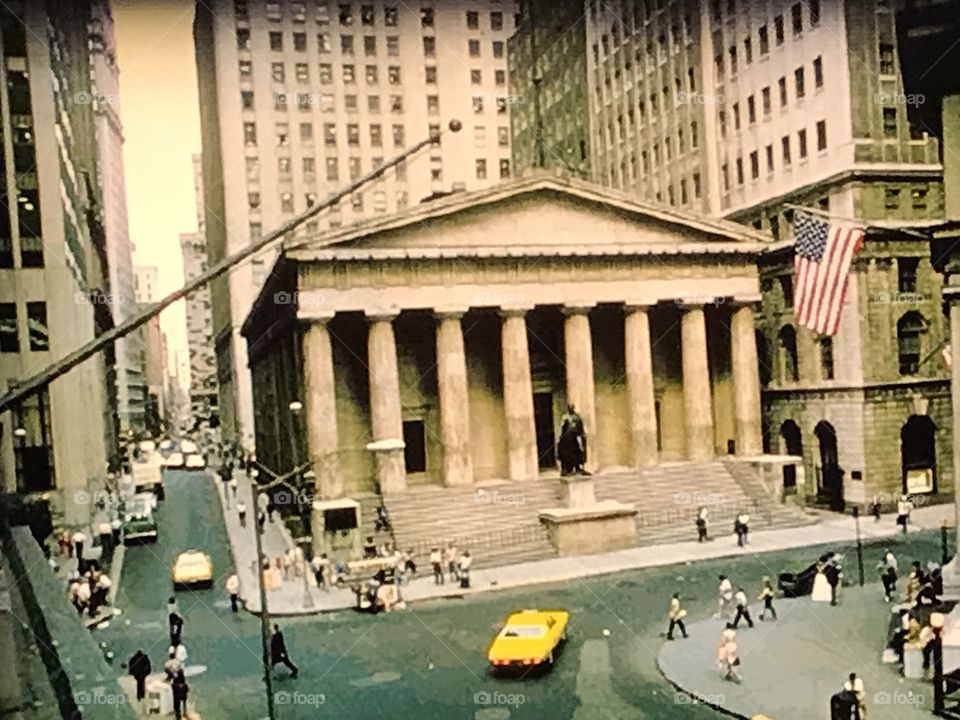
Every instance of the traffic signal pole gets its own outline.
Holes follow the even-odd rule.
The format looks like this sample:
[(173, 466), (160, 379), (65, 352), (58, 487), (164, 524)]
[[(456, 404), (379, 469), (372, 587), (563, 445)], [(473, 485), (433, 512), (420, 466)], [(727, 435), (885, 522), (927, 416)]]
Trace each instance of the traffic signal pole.
[[(25, 399), (41, 391), (52, 382), (114, 342), (133, 332), (168, 307), (211, 282), (248, 258), (264, 250), (315, 216), (382, 176), (389, 170), (429, 145), (439, 144), (442, 133), (434, 133), (340, 190), (330, 195), (322, 202), (305, 210), (259, 240), (250, 244), (238, 252), (223, 259), (194, 280), (94, 339), (26, 380), (19, 382), (0, 397), (0, 413), (11, 411)], [(448, 127), (451, 132), (458, 133), (462, 126), (458, 120), (451, 120)]]

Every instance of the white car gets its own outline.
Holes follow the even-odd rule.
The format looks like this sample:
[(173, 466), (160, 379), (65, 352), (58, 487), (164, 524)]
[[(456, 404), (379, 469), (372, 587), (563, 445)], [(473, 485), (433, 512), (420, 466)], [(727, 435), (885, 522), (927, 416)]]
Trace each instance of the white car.
[(206, 463), (204, 457), (198, 453), (192, 453), (186, 457), (186, 460), (183, 466), (188, 470), (202, 470), (206, 468)]
[(193, 441), (184, 439), (180, 443), (180, 450), (184, 455), (188, 455), (198, 453), (198, 446)]
[(185, 459), (183, 454), (179, 452), (173, 452), (164, 459), (163, 464), (166, 469), (174, 469), (183, 468), (185, 464)]
[(169, 451), (173, 449), (173, 445), (172, 441), (168, 439), (165, 439), (160, 442), (159, 447), (160, 451)]

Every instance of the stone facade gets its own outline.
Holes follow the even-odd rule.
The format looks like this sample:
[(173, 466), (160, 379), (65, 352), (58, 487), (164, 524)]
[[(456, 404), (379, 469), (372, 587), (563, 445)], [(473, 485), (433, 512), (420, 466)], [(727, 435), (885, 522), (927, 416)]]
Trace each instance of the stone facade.
[[(286, 249), (243, 326), (253, 379), (258, 457), (280, 473), (310, 457), (317, 475), (318, 495), (327, 498), (379, 490), (389, 495), (418, 484), (457, 486), (496, 479), (531, 480), (556, 468), (553, 452), (560, 419), (568, 402), (576, 404), (588, 433), (588, 467), (599, 470), (760, 450), (760, 412), (753, 307), (760, 299), (757, 260), (766, 237), (740, 225), (687, 216), (578, 181), (537, 175), (441, 200)], [(303, 401), (305, 412), (297, 417), (286, 411), (293, 399)]]
[[(901, 492), (916, 488), (906, 482), (906, 469), (921, 470), (918, 465), (928, 466), (933, 476), (933, 499), (952, 493), (953, 483), (949, 374), (939, 353), (949, 333), (941, 308), (943, 279), (930, 264), (929, 245), (912, 231), (899, 231), (895, 222), (869, 228), (864, 246), (854, 264), (841, 327), (827, 348), (809, 331), (794, 326), (791, 306), (793, 254), (789, 244), (764, 256), (760, 264), (763, 310), (758, 321), (762, 371), (765, 442), (768, 451), (784, 454), (802, 454), (805, 483), (796, 490), (807, 499), (846, 505), (868, 503), (878, 494), (888, 507)], [(816, 428), (834, 431), (840, 486), (831, 483)], [(932, 424), (935, 450), (925, 463), (910, 454)], [(903, 433), (910, 419), (920, 436)], [(795, 331), (795, 352), (786, 334), (786, 327)], [(909, 320), (918, 319), (915, 334)]]

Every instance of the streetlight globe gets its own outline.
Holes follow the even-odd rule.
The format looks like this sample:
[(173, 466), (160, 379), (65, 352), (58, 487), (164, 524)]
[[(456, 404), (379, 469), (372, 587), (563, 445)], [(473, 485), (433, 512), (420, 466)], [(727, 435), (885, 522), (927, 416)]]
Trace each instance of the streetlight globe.
[(290, 402), (288, 407), (291, 413), (297, 414), (302, 411), (303, 405), (300, 401), (296, 400)]
[(256, 479), (259, 475), (259, 471), (255, 468), (250, 470), (250, 477)]
[(462, 123), (457, 119), (451, 119), (448, 126), (451, 131), (455, 133), (459, 132), (462, 128)]
[(17, 427), (13, 432), (14, 436), (21, 438), (26, 437), (27, 433), (24, 427)]

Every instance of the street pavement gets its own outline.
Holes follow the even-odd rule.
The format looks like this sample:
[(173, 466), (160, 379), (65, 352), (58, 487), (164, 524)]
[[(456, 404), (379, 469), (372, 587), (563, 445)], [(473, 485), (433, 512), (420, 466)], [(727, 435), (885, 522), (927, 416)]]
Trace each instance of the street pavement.
[[(706, 618), (688, 625), (689, 639), (664, 643), (657, 661), (662, 672), (678, 688), (677, 699), (701, 700), (724, 709), (735, 717), (749, 719), (761, 713), (777, 720), (806, 720), (829, 717), (829, 698), (839, 690), (851, 671), (863, 680), (867, 701), (867, 716), (872, 720), (916, 720), (929, 716), (933, 703), (931, 683), (900, 678), (895, 665), (880, 664), (892, 607), (884, 601), (877, 583), (862, 588), (852, 587), (841, 590), (838, 606), (813, 602), (808, 598), (775, 601), (778, 620), (757, 621), (761, 604), (753, 603), (754, 629), (742, 623), (737, 633), (743, 680), (739, 685), (724, 680), (717, 666), (717, 651), (724, 624), (720, 619)], [(901, 591), (906, 578), (900, 580)]]
[[(403, 598), (408, 604), (445, 597), (452, 598), (543, 583), (556, 583), (643, 568), (741, 555), (746, 551), (739, 548), (732, 533), (723, 534), (706, 543), (696, 543), (694, 526), (691, 522), (691, 542), (637, 547), (599, 555), (551, 559), (472, 571), (472, 588), (464, 590), (457, 584), (436, 585), (428, 572), (401, 587)], [(238, 564), (242, 600), (249, 611), (259, 613), (260, 603), (254, 568), (256, 555), (250, 480), (245, 473), (236, 470), (237, 498), (219, 492), (231, 545)], [(813, 526), (756, 531), (751, 533), (749, 552), (760, 553), (806, 546), (812, 543), (848, 543), (856, 538), (856, 522), (852, 516), (825, 512), (821, 521)], [(353, 608), (356, 597), (349, 590), (336, 588), (326, 591), (317, 588), (312, 578), (302, 579), (293, 578), (267, 593), (270, 614), (281, 616), (305, 615)], [(283, 523), (267, 522), (262, 539), (264, 554), (271, 559), (281, 556), (293, 542)], [(919, 508), (914, 513), (911, 531), (939, 528), (945, 518), (952, 526), (953, 506), (940, 505)], [(860, 519), (860, 535), (866, 541), (899, 536), (900, 529), (895, 523), (895, 515), (889, 514), (876, 521), (871, 517)], [(247, 527), (241, 527), (236, 508), (238, 498), (247, 504)], [(416, 558), (420, 568), (428, 568), (427, 558)], [(483, 552), (473, 548), (474, 554)]]
[[(307, 718), (416, 718), (420, 720), (717, 720), (717, 712), (702, 705), (689, 705), (661, 675), (655, 661), (664, 640), (666, 606), (673, 591), (682, 591), (691, 620), (709, 617), (715, 606), (716, 576), (723, 571), (754, 592), (762, 576), (807, 564), (823, 550), (807, 549), (756, 554), (749, 549), (733, 557), (636, 569), (604, 576), (483, 593), (461, 599), (426, 599), (401, 612), (372, 616), (349, 611), (279, 620), (300, 675), (295, 681), (281, 668), (275, 674), (276, 717), (280, 720)], [(209, 475), (167, 472), (167, 498), (157, 514), (161, 530), (159, 543), (129, 548), (116, 602), (124, 613), (98, 634), (117, 655), (117, 667), (139, 647), (148, 652), (155, 668), (161, 667), (167, 643), (165, 604), (170, 592), (170, 568), (177, 552), (196, 546), (211, 554), (217, 579), (213, 589), (177, 593), (185, 619), (184, 636), (190, 664), (203, 670), (190, 678), (192, 700), (203, 719), (262, 718), (265, 714), (258, 619), (247, 613), (231, 614), (222, 587), (232, 568), (228, 538), (218, 507), (217, 489)], [(490, 676), (484, 653), (500, 622), (511, 612), (526, 607), (563, 607), (572, 613), (571, 632), (553, 670), (515, 679)], [(914, 532), (907, 536), (866, 544), (869, 589), (880, 595), (873, 568), (888, 543), (904, 562), (939, 558), (938, 532)], [(812, 701), (806, 693), (790, 689), (800, 708)], [(852, 542), (831, 544), (852, 557)], [(821, 718), (819, 700), (811, 706)]]

